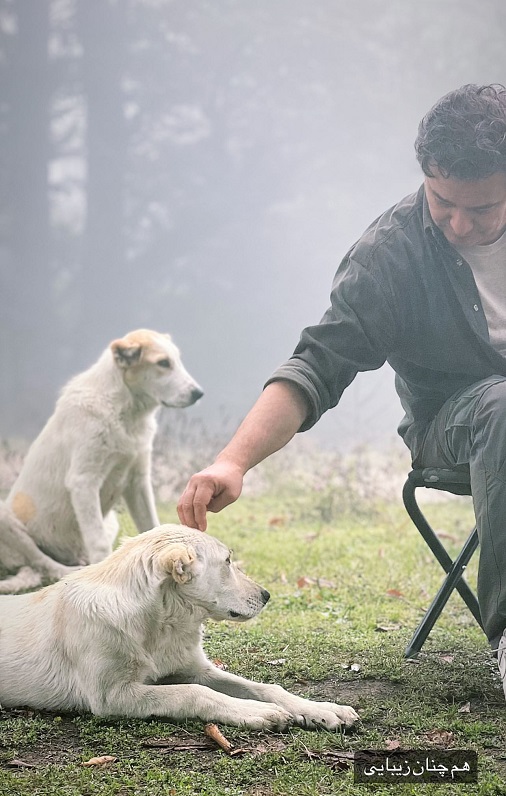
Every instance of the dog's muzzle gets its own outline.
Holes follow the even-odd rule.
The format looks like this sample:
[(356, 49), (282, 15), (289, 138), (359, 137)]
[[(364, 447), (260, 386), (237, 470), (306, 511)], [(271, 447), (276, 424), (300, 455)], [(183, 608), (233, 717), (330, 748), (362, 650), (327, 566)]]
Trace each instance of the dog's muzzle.
[[(267, 590), (262, 588), (257, 598), (253, 602), (248, 601), (252, 608), (254, 608), (254, 613), (256, 613), (263, 608), (270, 598), (270, 594)], [(252, 614), (242, 614), (238, 612), (233, 611), (229, 611), (229, 616), (231, 619), (246, 618)], [(254, 606), (255, 601), (256, 605)]]

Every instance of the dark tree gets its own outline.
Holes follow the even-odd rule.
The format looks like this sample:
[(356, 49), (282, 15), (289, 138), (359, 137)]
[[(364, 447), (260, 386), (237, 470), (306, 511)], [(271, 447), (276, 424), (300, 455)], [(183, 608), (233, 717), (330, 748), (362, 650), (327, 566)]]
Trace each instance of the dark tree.
[(80, 361), (93, 360), (106, 343), (129, 330), (129, 310), (136, 297), (128, 289), (128, 271), (125, 246), (125, 186), (127, 178), (127, 135), (125, 126), (123, 84), (126, 74), (127, 3), (98, 0), (77, 0), (77, 32), (83, 48), (82, 74), (86, 111), (86, 219), (82, 248), (81, 270), (77, 283), (77, 313), (74, 342)]
[(0, 261), (2, 333), (0, 339), (0, 353), (3, 385), (0, 392), (1, 431), (7, 435), (21, 426), (34, 429), (46, 414), (46, 405), (39, 406), (39, 396), (50, 395), (54, 384), (54, 310), (52, 292), (52, 277), (48, 255), (49, 235), (47, 188), (49, 139), (48, 3), (19, 0), (12, 7), (12, 33), (4, 49), (5, 81), (4, 117), (6, 148), (4, 160), (6, 190), (2, 212), (2, 229), (4, 240)]

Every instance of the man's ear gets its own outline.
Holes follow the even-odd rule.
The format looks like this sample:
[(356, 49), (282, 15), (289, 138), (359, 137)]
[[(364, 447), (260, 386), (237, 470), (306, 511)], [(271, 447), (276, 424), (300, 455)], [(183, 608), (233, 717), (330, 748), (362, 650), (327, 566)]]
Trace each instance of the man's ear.
[(142, 348), (141, 344), (133, 345), (124, 341), (125, 340), (120, 339), (112, 342), (110, 346), (113, 356), (118, 366), (123, 369), (126, 369), (137, 363), (140, 359)]
[(195, 573), (196, 552), (191, 546), (176, 545), (168, 548), (161, 553), (159, 561), (163, 570), (172, 576), (177, 583), (188, 583), (192, 578)]

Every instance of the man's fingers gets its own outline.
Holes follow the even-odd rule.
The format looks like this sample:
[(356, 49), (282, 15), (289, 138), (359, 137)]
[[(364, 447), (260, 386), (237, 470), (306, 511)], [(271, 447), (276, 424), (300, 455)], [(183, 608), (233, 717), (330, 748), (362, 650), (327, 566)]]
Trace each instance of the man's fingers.
[(213, 495), (213, 490), (207, 485), (199, 484), (194, 493), (192, 510), (194, 519), (196, 524), (192, 527), (195, 527), (202, 531), (207, 530), (207, 522), (206, 515), (209, 503), (211, 502)]
[(206, 514), (208, 503), (212, 500), (213, 490), (207, 485), (192, 483), (193, 477), (186, 488), (178, 503), (177, 509), (179, 518), (181, 523), (190, 527), (205, 531), (207, 527)]
[(242, 475), (236, 467), (225, 467), (216, 465), (192, 476), (178, 503), (177, 509), (179, 518), (182, 524), (204, 531), (207, 530), (206, 511), (218, 512), (238, 498), (242, 488)]
[(186, 487), (177, 504), (177, 511), (181, 523), (190, 527), (196, 527), (193, 509), (193, 497), (195, 489), (191, 487), (190, 482)]
[(207, 506), (207, 510), (213, 513), (217, 513), (230, 504), (235, 498), (231, 498), (229, 494), (225, 492), (221, 492), (216, 497), (212, 497)]

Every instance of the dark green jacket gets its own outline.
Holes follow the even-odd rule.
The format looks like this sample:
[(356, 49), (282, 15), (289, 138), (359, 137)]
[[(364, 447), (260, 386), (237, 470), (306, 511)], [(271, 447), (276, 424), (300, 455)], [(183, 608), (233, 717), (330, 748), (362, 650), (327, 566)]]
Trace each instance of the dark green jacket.
[(396, 373), (396, 388), (406, 414), (399, 427), (399, 432), (415, 457), (428, 424), (446, 400), (456, 391), (492, 374), (506, 375), (506, 359), (490, 346), (487, 323), (471, 269), (431, 220), (422, 185), (417, 193), (409, 196), (387, 211), (369, 227), (340, 264), (332, 285), (331, 305), (318, 325), (305, 328), (292, 357), (274, 373), (269, 382), (281, 379), (296, 383), (308, 399), (310, 411), (301, 431), (310, 428), (324, 412), (337, 404), (343, 392), (358, 372), (377, 369), (387, 361)]

